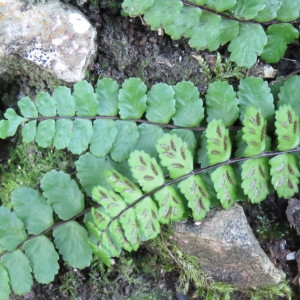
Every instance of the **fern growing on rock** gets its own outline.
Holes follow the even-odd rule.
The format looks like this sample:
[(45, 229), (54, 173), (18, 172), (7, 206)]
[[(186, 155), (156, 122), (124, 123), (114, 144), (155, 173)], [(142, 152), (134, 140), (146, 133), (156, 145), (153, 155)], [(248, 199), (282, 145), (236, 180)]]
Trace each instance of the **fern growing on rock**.
[(11, 290), (20, 295), (30, 291), (33, 282), (32, 273), (38, 282), (47, 283), (52, 281), (59, 268), (58, 261), (59, 257), (76, 269), (89, 266), (94, 254), (109, 266), (111, 257), (119, 256), (122, 250), (133, 251), (144, 241), (155, 238), (160, 232), (162, 225), (191, 217), (195, 220), (201, 220), (212, 207), (219, 205), (226, 209), (238, 201), (249, 199), (253, 204), (262, 201), (274, 189), (280, 197), (288, 198), (298, 191), (299, 175), (299, 122), (300, 108), (296, 97), (300, 84), (300, 77), (294, 75), (282, 85), (276, 102), (267, 84), (260, 79), (251, 77), (240, 81), (237, 93), (227, 82), (216, 82), (209, 85), (205, 99), (201, 99), (197, 88), (190, 82), (180, 82), (173, 86), (157, 83), (149, 91), (141, 80), (134, 78), (127, 79), (120, 88), (116, 82), (110, 79), (100, 79), (95, 90), (85, 80), (76, 84), (73, 91), (65, 87), (57, 87), (52, 95), (40, 92), (34, 101), (26, 97), (18, 101), (18, 111), (9, 107), (0, 123), (0, 138), (14, 136), (20, 126), (23, 142), (35, 142), (42, 147), (65, 148), (79, 156), (76, 162), (76, 179), (61, 171), (52, 170), (44, 175), (40, 183), (40, 190), (24, 187), (17, 188), (12, 195), (12, 210), (0, 206), (0, 299), (8, 299)]
[(285, 52), (288, 44), (299, 37), (299, 31), (290, 23), (299, 22), (300, 6), (300, 1), (280, 0), (255, 0), (251, 1), (243, 0), (227, 0), (223, 1), (215, 0), (170, 0), (166, 1), (162, 0), (124, 0), (122, 4), (123, 9), (126, 14), (132, 17), (143, 15), (144, 22), (154, 30), (161, 28), (175, 40), (184, 37), (189, 39), (189, 44), (193, 49), (215, 51), (221, 46), (228, 44), (228, 49), (230, 53), (230, 59), (239, 65), (249, 67), (253, 66), (259, 56), (268, 63), (278, 62)]

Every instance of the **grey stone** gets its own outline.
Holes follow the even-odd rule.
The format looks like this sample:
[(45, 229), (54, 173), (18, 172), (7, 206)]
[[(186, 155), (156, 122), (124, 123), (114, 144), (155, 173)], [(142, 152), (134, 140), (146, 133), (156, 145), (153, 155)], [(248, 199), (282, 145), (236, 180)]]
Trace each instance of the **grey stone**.
[(29, 62), (48, 72), (54, 77), (62, 81), (72, 83), (80, 80), (84, 78), (86, 67), (94, 60), (96, 49), (96, 31), (82, 13), (70, 5), (55, 1), (51, 1), (35, 5), (27, 5), (26, 2), (15, 0), (0, 0), (0, 73), (6, 72), (9, 60), (17, 61), (21, 66), (24, 61)]
[(275, 268), (275, 267), (261, 248), (248, 223), (242, 207), (236, 204), (235, 206), (228, 210), (215, 209), (210, 212), (204, 220), (198, 225), (191, 223), (178, 223), (174, 225), (174, 231), (173, 236), (179, 248), (187, 254), (196, 256), (203, 271), (214, 280), (230, 284), (242, 289), (249, 288), (261, 288), (276, 284), (284, 279), (285, 275), (282, 271)]

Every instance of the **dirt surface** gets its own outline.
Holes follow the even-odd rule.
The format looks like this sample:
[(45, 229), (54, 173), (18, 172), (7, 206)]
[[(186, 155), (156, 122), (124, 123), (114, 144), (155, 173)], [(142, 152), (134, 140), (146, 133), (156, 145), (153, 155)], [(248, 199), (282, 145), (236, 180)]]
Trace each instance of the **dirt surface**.
[[(109, 77), (114, 79), (120, 84), (129, 77), (140, 77), (149, 87), (155, 83), (162, 82), (173, 84), (183, 80), (191, 80), (203, 94), (207, 86), (206, 78), (198, 61), (200, 56), (213, 65), (217, 55), (191, 49), (187, 44), (186, 40), (172, 41), (168, 36), (150, 31), (141, 18), (131, 19), (120, 15), (120, 7), (116, 5), (118, 1), (100, 0), (98, 4), (85, 3), (77, 5), (79, 1), (74, 0), (69, 2), (81, 9), (98, 31), (98, 55), (95, 62), (89, 69), (88, 80), (95, 83), (99, 77)], [(99, 273), (95, 272), (96, 268), (79, 271), (62, 266), (60, 273), (52, 284), (46, 285), (35, 285), (31, 293), (22, 297), (13, 296), (13, 299), (91, 299), (177, 299), (182, 300), (191, 299), (192, 291), (189, 297), (179, 293), (176, 289), (178, 285), (176, 281), (178, 273), (174, 272), (165, 272), (158, 255), (153, 253), (151, 261), (151, 252), (142, 249), (134, 254), (130, 254), (116, 261), (116, 266), (108, 270), (99, 264)], [(290, 228), (285, 212), (288, 201), (270, 197), (260, 205), (243, 204), (248, 220), (263, 248), (276, 265), (285, 271), (289, 280), (293, 281), (298, 273), (296, 261), (286, 262), (283, 258), (283, 253), (278, 250), (297, 251), (300, 247), (300, 243), (295, 231)], [(274, 67), (279, 71), (277, 75), (287, 76), (298, 72), (300, 64), (299, 52), (295, 46), (288, 49), (287, 58)], [(15, 79), (7, 78), (2, 80), (0, 96), (6, 99), (2, 104), (2, 110), (15, 99), (15, 94), (11, 95), (9, 91), (18, 89), (12, 89)], [(247, 71), (247, 74), (261, 75), (261, 63), (254, 68)], [(0, 161), (5, 161), (7, 155), (5, 145), (0, 145)], [(221, 50), (224, 60), (227, 56), (226, 51)], [(233, 84), (237, 82), (236, 78), (230, 78)], [(18, 83), (22, 82), (23, 78), (19, 78)]]

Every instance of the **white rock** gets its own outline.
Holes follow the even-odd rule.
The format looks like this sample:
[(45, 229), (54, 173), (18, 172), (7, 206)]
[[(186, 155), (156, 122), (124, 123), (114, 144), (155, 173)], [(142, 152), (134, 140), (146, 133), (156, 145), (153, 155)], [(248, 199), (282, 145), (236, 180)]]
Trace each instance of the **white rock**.
[(21, 58), (20, 63), (24, 59), (33, 63), (45, 70), (58, 79), (67, 82), (76, 82), (84, 78), (86, 67), (94, 60), (96, 49), (96, 31), (82, 13), (72, 6), (55, 1), (48, 2), (44, 4), (32, 5), (27, 9), (23, 1), (13, 0), (0, 0), (1, 13), (0, 18), (0, 68), (1, 72), (5, 71), (3, 66), (13, 55)]

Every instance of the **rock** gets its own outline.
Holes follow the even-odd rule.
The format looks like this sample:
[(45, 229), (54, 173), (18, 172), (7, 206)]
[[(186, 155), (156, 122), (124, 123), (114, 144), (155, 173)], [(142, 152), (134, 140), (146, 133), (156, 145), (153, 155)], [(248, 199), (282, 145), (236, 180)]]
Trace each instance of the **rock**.
[(6, 72), (11, 66), (11, 61), (18, 65), (13, 68), (17, 70), (19, 65), (21, 70), (24, 62), (29, 62), (46, 71), (59, 80), (70, 83), (76, 82), (84, 78), (86, 68), (93, 60), (96, 50), (96, 31), (82, 13), (70, 5), (54, 1), (36, 5), (26, 5), (24, 1), (12, 0), (0, 0), (0, 34), (1, 38), (0, 53), (0, 74)]
[(237, 204), (229, 210), (221, 210), (219, 209), (211, 211), (203, 221), (198, 225), (191, 223), (177, 223), (174, 227), (173, 237), (180, 249), (189, 255), (193, 255), (197, 257), (201, 268), (207, 275), (216, 281), (227, 283), (242, 289), (251, 288), (261, 288), (276, 284), (285, 279), (285, 274), (276, 268), (268, 258), (261, 248), (252, 231), (247, 221), (242, 207)]

